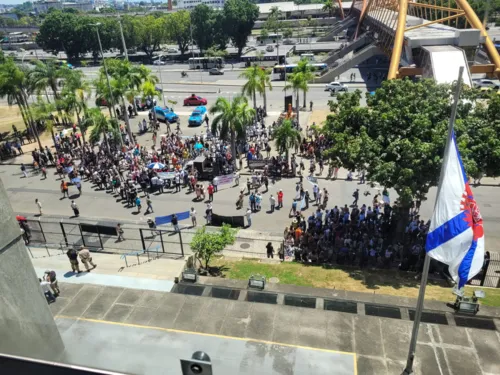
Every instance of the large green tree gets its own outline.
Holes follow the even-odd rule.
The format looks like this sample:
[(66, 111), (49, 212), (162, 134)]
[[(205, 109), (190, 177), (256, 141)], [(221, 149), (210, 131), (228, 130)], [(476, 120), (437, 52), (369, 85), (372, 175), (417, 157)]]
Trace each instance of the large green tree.
[(184, 10), (183, 10), (170, 14), (166, 17), (164, 22), (167, 33), (167, 38), (177, 44), (182, 56), (186, 52), (189, 46), (191, 39), (191, 20), (189, 12)]
[(225, 29), (234, 46), (238, 49), (238, 56), (241, 56), (243, 49), (246, 45), (249, 36), (250, 36), (255, 23), (259, 15), (259, 7), (249, 0), (226, 0), (223, 10), (225, 19)]
[[(333, 114), (329, 115), (322, 131), (332, 141), (332, 145), (325, 153), (329, 158), (339, 160), (346, 169), (366, 169), (368, 180), (379, 183), (384, 187), (396, 189), (402, 207), (408, 207), (412, 200), (417, 199), (424, 200), (431, 187), (437, 185), (441, 166), (451, 108), (450, 85), (438, 85), (432, 80), (423, 80), (415, 83), (407, 79), (386, 81), (374, 95), (367, 95), (367, 107), (360, 107), (361, 92), (338, 95), (338, 103), (329, 102)], [(496, 109), (500, 109), (500, 101), (496, 96), (486, 104), (478, 100), (477, 91), (466, 86), (462, 90), (455, 129), (459, 148), (463, 159), (465, 168), (469, 175), (477, 176), (481, 174), (498, 175), (500, 160), (500, 129), (499, 125), (500, 115)]]
[(160, 51), (160, 45), (166, 41), (167, 37), (167, 31), (165, 27), (165, 20), (161, 17), (157, 17), (150, 15), (152, 16), (138, 17), (133, 18), (134, 30), (137, 38), (136, 42), (137, 48), (144, 52), (148, 57), (151, 62), (155, 51)]
[(214, 44), (214, 22), (215, 12), (212, 8), (205, 4), (198, 4), (191, 12), (192, 36), (198, 47), (202, 53)]
[(61, 11), (52, 11), (46, 16), (44, 21), (40, 27), (40, 31), (36, 39), (38, 45), (45, 50), (56, 54), (62, 51), (67, 53), (68, 58), (77, 58), (82, 54), (86, 52), (87, 45), (83, 41), (87, 34), (83, 32), (82, 27), (81, 16), (70, 13), (64, 13)]

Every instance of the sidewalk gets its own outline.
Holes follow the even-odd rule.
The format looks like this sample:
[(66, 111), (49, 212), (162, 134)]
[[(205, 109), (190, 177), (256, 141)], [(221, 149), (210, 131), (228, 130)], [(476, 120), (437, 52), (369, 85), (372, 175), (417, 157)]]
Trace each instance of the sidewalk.
[(50, 257), (47, 253), (46, 249), (30, 247), (31, 260), (37, 274), (41, 276), (47, 270), (54, 270), (60, 282), (75, 284), (88, 284), (119, 287), (146, 290), (165, 291), (169, 292), (174, 284), (174, 279), (179, 276), (184, 269), (185, 263), (184, 259), (179, 260), (175, 259), (162, 258), (148, 260), (147, 256), (127, 256), (127, 264), (122, 255), (114, 254), (92, 253), (93, 262), (98, 266), (87, 273), (82, 262), (79, 266), (82, 273), (78, 274), (72, 272), (67, 255), (59, 250), (49, 249)]
[[(140, 237), (139, 229), (145, 229), (144, 238), (146, 249), (150, 251), (152, 257), (156, 250), (161, 255), (165, 257), (169, 256), (178, 259), (182, 258), (180, 244), (178, 235), (171, 236), (164, 232), (162, 238), (164, 242), (164, 249), (169, 254), (162, 254), (161, 240), (159, 234), (153, 237), (149, 236), (149, 229), (145, 222), (140, 220), (128, 220), (119, 218), (119, 222), (121, 223), (126, 236), (126, 241), (115, 242), (116, 237), (102, 236), (104, 251), (121, 255), (133, 252), (144, 251)], [(50, 248), (55, 248), (65, 241), (60, 228), (60, 223), (70, 223), (74, 225), (74, 229), (70, 232), (66, 226), (66, 236), (69, 243), (78, 246), (82, 244), (81, 234), (76, 223), (82, 223), (94, 225), (114, 226), (118, 220), (116, 218), (80, 216), (77, 221), (69, 220), (66, 216), (45, 214), (42, 218), (34, 216), (34, 213), (16, 212), (30, 220), (40, 221), (43, 229), (46, 245)], [(242, 231), (237, 231), (235, 243), (227, 247), (221, 254), (234, 258), (266, 258), (266, 245), (270, 241), (276, 250), (280, 248), (283, 238), (280, 231), (274, 232), (269, 231), (265, 232), (249, 229)], [(190, 244), (196, 232), (201, 226), (194, 228), (187, 224), (180, 224), (184, 253), (184, 257), (192, 254)], [(85, 240), (87, 245), (100, 247), (100, 243), (94, 242), (95, 238), (85, 233)], [(32, 246), (40, 248), (43, 256), (47, 256), (44, 242)], [(170, 225), (158, 226), (158, 230), (172, 230)], [(219, 231), (218, 227), (207, 226), (207, 231)], [(120, 264), (115, 267), (117, 269), (125, 264), (123, 259)]]

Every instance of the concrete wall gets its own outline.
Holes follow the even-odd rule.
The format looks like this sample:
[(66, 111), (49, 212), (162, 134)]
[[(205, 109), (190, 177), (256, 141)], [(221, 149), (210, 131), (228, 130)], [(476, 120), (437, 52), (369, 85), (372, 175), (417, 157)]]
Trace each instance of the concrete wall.
[(40, 275), (36, 275), (23, 240), (20, 236), (21, 233), (1, 179), (0, 181), (0, 352), (15, 355), (54, 361), (60, 359), (63, 352), (64, 346), (48, 305), (42, 293), (38, 280)]

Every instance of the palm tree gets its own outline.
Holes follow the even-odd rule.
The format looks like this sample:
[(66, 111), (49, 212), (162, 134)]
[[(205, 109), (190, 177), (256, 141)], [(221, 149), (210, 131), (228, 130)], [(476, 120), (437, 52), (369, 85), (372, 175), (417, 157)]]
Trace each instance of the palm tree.
[(303, 108), (307, 108), (306, 98), (306, 94), (309, 88), (308, 83), (310, 81), (314, 79), (314, 72), (313, 74), (314, 67), (306, 60), (300, 60), (296, 68), (294, 68), (294, 72), (297, 73), (301, 73), (303, 77), (304, 81), (304, 84), (302, 90), (304, 94), (303, 99)]
[(266, 91), (266, 87), (269, 87), (269, 90), (272, 91), (272, 88), (270, 76), (269, 72), (263, 69), (259, 70), (258, 82), (259, 84), (257, 88), (257, 91), (262, 95), (264, 103), (264, 113), (267, 113), (267, 102)]
[(274, 134), (275, 141), (275, 145), (279, 153), (286, 152), (286, 159), (288, 162), (289, 156), (289, 150), (296, 147), (300, 145), (301, 139), (301, 135), (299, 131), (293, 127), (291, 120), (284, 120), (282, 124), (276, 130)]
[(110, 81), (112, 92), (114, 98), (118, 98), (121, 100), (121, 104), (123, 108), (122, 112), (123, 112), (125, 122), (130, 142), (133, 142), (133, 134), (131, 128), (126, 104), (125, 99), (128, 95), (130, 88), (130, 83), (127, 79), (122, 77), (112, 78)]
[(35, 121), (43, 122), (45, 125), (47, 130), (49, 130), (51, 134), (53, 141), (55, 147), (56, 141), (54, 131), (54, 117), (53, 113), (57, 109), (55, 104), (47, 102), (45, 102), (40, 96), (37, 98), (37, 102), (32, 105), (32, 111), (33, 117)]
[(93, 84), (96, 90), (96, 98), (100, 99), (101, 98), (106, 101), (110, 117), (116, 116), (114, 105), (116, 104), (114, 95), (110, 92), (108, 84), (105, 76), (100, 75), (99, 78), (95, 79)]
[[(47, 92), (47, 88), (50, 88), (53, 94), (55, 102), (61, 98), (58, 92), (58, 86), (59, 80), (65, 77), (69, 69), (65, 66), (61, 66), (57, 60), (48, 60), (44, 62), (38, 60), (36, 63), (35, 68), (29, 72), (29, 79), (34, 88), (39, 92), (44, 91), (48, 102), (51, 103)], [(58, 114), (66, 125), (66, 122), (59, 106), (56, 106)]]
[(85, 116), (88, 109), (87, 102), (90, 97), (91, 91), (90, 83), (84, 79), (84, 74), (78, 70), (68, 70), (66, 77), (66, 81), (61, 95), (65, 103), (65, 107), (71, 114), (75, 112), (77, 119), (78, 125), (80, 129), (84, 143), (85, 143), (85, 135), (86, 129), (82, 128), (82, 123), (81, 119)]
[[(149, 81), (147, 81), (142, 84), (141, 88), (141, 92), (144, 99), (150, 98), (153, 100), (158, 94), (158, 92), (153, 82)], [(155, 122), (156, 124), (157, 120), (157, 117), (155, 108), (153, 108), (153, 114)]]
[(114, 119), (108, 120), (102, 113), (98, 108), (93, 108), (88, 110), (87, 116), (83, 121), (86, 127), (88, 128), (92, 127), (89, 137), (89, 142), (94, 143), (100, 141), (102, 135), (109, 153), (110, 149), (108, 139), (108, 133), (112, 133), (116, 140), (119, 136), (116, 124), (112, 123), (115, 121)]
[(50, 88), (52, 91), (55, 99), (59, 99), (58, 88), (58, 83), (59, 79), (63, 78), (65, 74), (65, 69), (60, 66), (56, 60), (48, 60), (44, 62), (37, 60), (34, 69), (31, 70), (29, 74), (29, 78), (33, 85), (36, 90), (40, 91), (45, 90), (48, 102), (50, 102), (49, 98), (46, 91), (46, 88)]
[(327, 11), (329, 15), (329, 17), (332, 17), (333, 13), (336, 8), (336, 6), (334, 5), (332, 0), (325, 0), (322, 9), (323, 11)]
[(38, 143), (40, 149), (42, 149), (42, 145), (38, 135), (37, 127), (31, 113), (28, 98), (31, 92), (31, 87), (28, 80), (28, 76), (29, 70), (25, 67), (16, 65), (13, 60), (9, 58), (4, 61), (0, 66), (0, 97), (2, 98), (6, 97), (9, 105), (17, 104), (24, 122), (28, 131), (31, 129), (31, 131)]
[(217, 98), (216, 102), (210, 109), (210, 113), (215, 115), (212, 121), (212, 133), (216, 134), (218, 128), (220, 125), (220, 130), (219, 139), (226, 140), (230, 135), (231, 151), (233, 158), (233, 165), (237, 157), (236, 142), (236, 138), (244, 138), (246, 128), (251, 122), (255, 115), (255, 109), (249, 108), (247, 99), (242, 96), (236, 96), (232, 102), (222, 97)]
[(300, 91), (305, 89), (304, 88), (307, 86), (307, 82), (304, 78), (303, 74), (299, 72), (297, 73), (293, 73), (287, 76), (287, 79), (288, 83), (284, 88), (284, 90), (287, 90), (292, 89), (296, 96), (296, 105), (297, 123), (300, 124), (299, 119), (299, 114), (300, 110), (299, 105), (299, 97)]
[(253, 106), (255, 110), (257, 108), (256, 99), (256, 93), (258, 89), (259, 85), (259, 76), (261, 68), (254, 64), (243, 71), (238, 77), (246, 79), (246, 83), (242, 86), (242, 93), (247, 96), (252, 97), (253, 101)]

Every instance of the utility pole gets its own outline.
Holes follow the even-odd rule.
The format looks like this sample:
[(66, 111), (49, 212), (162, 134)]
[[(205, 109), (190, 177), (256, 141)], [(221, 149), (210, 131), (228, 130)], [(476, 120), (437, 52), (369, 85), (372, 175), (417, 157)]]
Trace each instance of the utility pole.
[(489, 13), (490, 8), (491, 0), (487, 0), (486, 3), (485, 7), (485, 11), (483, 21), (483, 25), (485, 29), (487, 26), (488, 21)]
[[(97, 35), (99, 47), (103, 61), (103, 66), (104, 66), (107, 83), (111, 100), (111, 104), (114, 116), (117, 120), (118, 122), (118, 118), (116, 114), (116, 110), (114, 106), (115, 105), (114, 100), (112, 89), (110, 83), (109, 76), (105, 59), (103, 53), (102, 45), (101, 43), (99, 31), (99, 27), (102, 23), (98, 23), (94, 24), (91, 24), (91, 26), (95, 26), (96, 28)], [(123, 146), (123, 140), (120, 133), (120, 141)]]
[(122, 44), (124, 51), (125, 58), (127, 61), (129, 60), (128, 55), (127, 49), (124, 36), (123, 29), (120, 16), (119, 18), (118, 16), (118, 20), (120, 31), (121, 36)]

